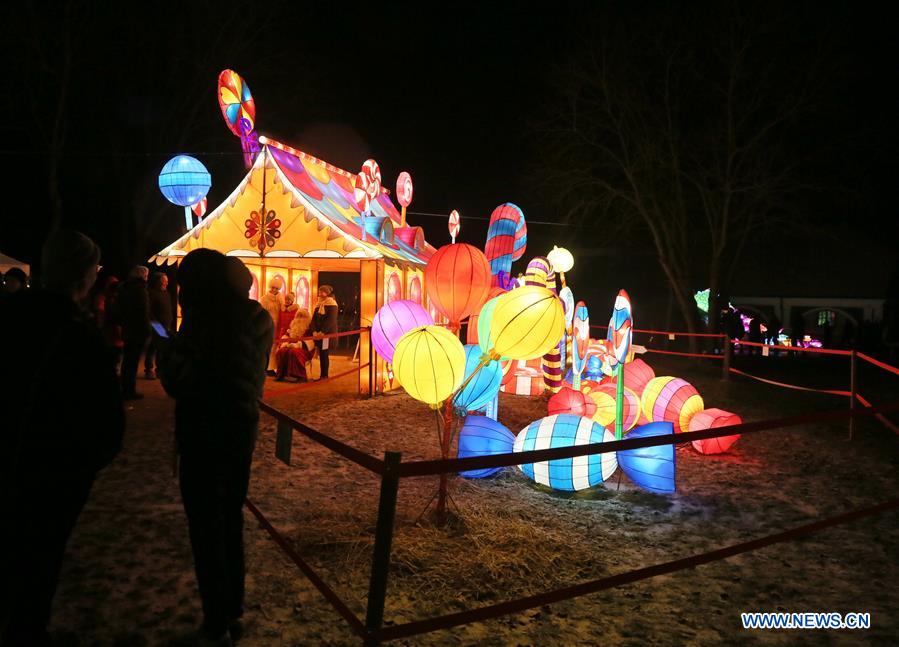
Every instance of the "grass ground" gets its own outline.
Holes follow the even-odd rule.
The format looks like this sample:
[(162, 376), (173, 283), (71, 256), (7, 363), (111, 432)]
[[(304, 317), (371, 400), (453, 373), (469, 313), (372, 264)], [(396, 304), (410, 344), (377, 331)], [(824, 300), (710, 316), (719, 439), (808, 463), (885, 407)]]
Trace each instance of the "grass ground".
[[(741, 438), (728, 455), (701, 456), (686, 448), (678, 451), (678, 492), (670, 496), (647, 494), (623, 479), (574, 495), (551, 492), (510, 468), (490, 480), (453, 480), (454, 518), (447, 529), (436, 528), (422, 512), (436, 487), (436, 478), (407, 479), (401, 483), (386, 615), (388, 623), (399, 623), (553, 589), (758, 537), (896, 496), (899, 438), (867, 418), (849, 443), (846, 422), (763, 432)], [(511, 616), (401, 641), (407, 645), (730, 644), (754, 641), (769, 644), (894, 644), (899, 631), (899, 525), (894, 512), (716, 563)], [(172, 405), (155, 382), (142, 383), (147, 399), (131, 405), (125, 451), (100, 477), (70, 543), (54, 617), (54, 629), (64, 643), (90, 645), (189, 645), (200, 616), (185, 521), (172, 471)], [(265, 418), (254, 463), (250, 497), (360, 616), (364, 616), (378, 489), (378, 478), (297, 435), (290, 468), (274, 459), (274, 422)], [(266, 400), (311, 426), (379, 457), (386, 450), (400, 450), (406, 460), (439, 456), (433, 413), (403, 394), (358, 401), (353, 377), (301, 391), (271, 382)], [(358, 645), (345, 624), (247, 514), (248, 626), (244, 645)], [(682, 376), (698, 388), (708, 406), (736, 412), (748, 421), (847, 406), (844, 398), (775, 388), (743, 379), (720, 381), (720, 365), (652, 355), (647, 358), (658, 374)], [(870, 611), (873, 627), (866, 631), (742, 631), (740, 611)], [(749, 356), (734, 358), (741, 370), (776, 371), (781, 380), (845, 389), (847, 372), (825, 363), (766, 364)], [(514, 432), (546, 414), (546, 400), (501, 394), (499, 419)], [(862, 375), (881, 402), (899, 400), (899, 378), (891, 382)], [(340, 372), (345, 364), (338, 359), (331, 372)]]

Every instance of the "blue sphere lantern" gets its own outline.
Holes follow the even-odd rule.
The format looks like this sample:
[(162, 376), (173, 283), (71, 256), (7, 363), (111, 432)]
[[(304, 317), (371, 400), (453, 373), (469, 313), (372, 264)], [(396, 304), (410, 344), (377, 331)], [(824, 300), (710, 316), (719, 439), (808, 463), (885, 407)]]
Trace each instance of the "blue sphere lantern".
[(185, 155), (178, 155), (167, 162), (159, 173), (158, 182), (160, 190), (167, 200), (177, 205), (185, 208), (185, 217), (188, 230), (192, 229), (192, 218), (190, 214), (190, 208), (204, 198), (211, 187), (211, 175), (203, 164), (195, 158)]

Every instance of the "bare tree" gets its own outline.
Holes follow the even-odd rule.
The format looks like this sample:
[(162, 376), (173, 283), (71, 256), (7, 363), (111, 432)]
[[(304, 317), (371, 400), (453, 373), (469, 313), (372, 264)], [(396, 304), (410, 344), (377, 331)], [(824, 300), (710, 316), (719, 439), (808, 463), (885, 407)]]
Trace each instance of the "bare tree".
[(718, 294), (726, 292), (748, 240), (761, 229), (771, 228), (787, 218), (796, 200), (808, 187), (802, 171), (813, 151), (798, 136), (820, 90), (819, 55), (815, 42), (789, 46), (789, 20), (731, 2), (719, 5), (717, 15), (704, 14), (695, 6), (675, 6), (615, 23), (595, 34), (559, 74), (564, 105), (542, 126), (547, 155), (543, 176), (561, 198), (570, 221), (577, 222), (602, 214), (609, 225), (646, 231), (687, 328), (692, 333), (700, 326), (693, 294), (697, 286), (710, 287), (710, 328), (717, 332)]

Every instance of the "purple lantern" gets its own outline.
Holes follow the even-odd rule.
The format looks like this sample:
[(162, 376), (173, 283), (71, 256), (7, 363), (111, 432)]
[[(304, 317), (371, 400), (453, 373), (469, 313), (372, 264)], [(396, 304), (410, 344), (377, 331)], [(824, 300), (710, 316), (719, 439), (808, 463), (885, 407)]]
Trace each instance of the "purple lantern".
[(371, 333), (371, 341), (379, 355), (387, 362), (392, 362), (396, 344), (405, 333), (417, 327), (434, 324), (433, 318), (420, 304), (409, 300), (398, 300), (386, 304), (380, 308), (373, 319)]

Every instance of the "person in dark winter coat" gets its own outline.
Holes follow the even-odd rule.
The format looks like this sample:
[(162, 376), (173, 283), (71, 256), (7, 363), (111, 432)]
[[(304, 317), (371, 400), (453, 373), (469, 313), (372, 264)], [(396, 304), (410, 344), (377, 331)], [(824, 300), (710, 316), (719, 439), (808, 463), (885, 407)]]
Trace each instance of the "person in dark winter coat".
[(120, 289), (117, 299), (116, 309), (122, 326), (123, 352), (121, 371), (121, 383), (123, 398), (127, 400), (140, 399), (144, 396), (136, 391), (136, 375), (141, 354), (146, 344), (150, 331), (149, 298), (147, 288), (148, 268), (136, 265), (131, 271), (128, 278)]
[(42, 251), (42, 288), (13, 296), (0, 310), (0, 336), (3, 346), (0, 370), (0, 406), (5, 415), (0, 430), (0, 501), (4, 519), (0, 532), (0, 625), (4, 645), (50, 645), (47, 628), (66, 544), (98, 474), (121, 450), (124, 427), (124, 413), (111, 351), (87, 312), (78, 307), (95, 281), (100, 250), (89, 238), (72, 230), (58, 230), (49, 237)]
[[(148, 291), (149, 297), (149, 308), (150, 320), (157, 322), (170, 334), (173, 329), (173, 314), (172, 301), (168, 289), (168, 277), (163, 272), (154, 272), (150, 278)], [(156, 375), (155, 368), (155, 359), (157, 347), (157, 335), (151, 331), (144, 356), (144, 375), (146, 379), (155, 379)]]
[[(337, 333), (338, 305), (333, 296), (333, 288), (329, 285), (322, 285), (319, 289), (319, 297), (313, 311), (312, 328), (314, 336), (319, 337)], [(318, 339), (315, 343), (320, 359), (320, 379), (325, 379), (329, 377), (329, 346), (333, 340), (326, 337), (322, 339)]]
[(160, 340), (158, 370), (163, 387), (175, 400), (175, 435), (180, 458), (179, 477), (182, 499), (187, 517), (204, 617), (200, 639), (225, 645), (240, 628), (244, 598), (243, 506), (247, 493), (252, 457), (258, 429), (259, 406), (274, 329), (270, 315), (256, 302), (247, 297), (248, 271), (228, 261), (224, 255), (209, 249), (198, 249), (186, 255), (178, 270), (182, 321), (179, 331), (168, 340)]

